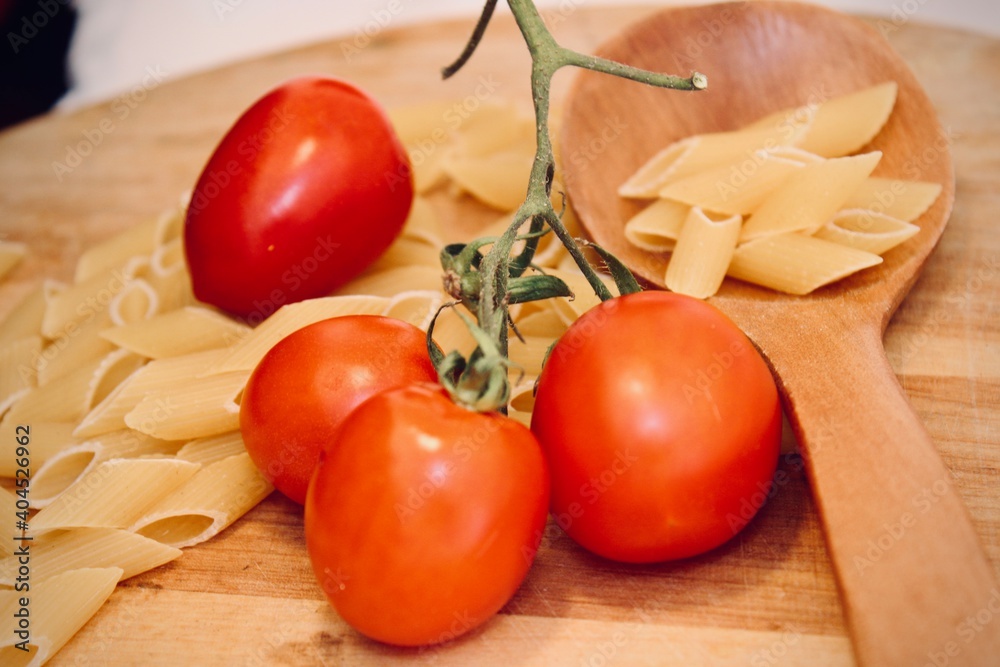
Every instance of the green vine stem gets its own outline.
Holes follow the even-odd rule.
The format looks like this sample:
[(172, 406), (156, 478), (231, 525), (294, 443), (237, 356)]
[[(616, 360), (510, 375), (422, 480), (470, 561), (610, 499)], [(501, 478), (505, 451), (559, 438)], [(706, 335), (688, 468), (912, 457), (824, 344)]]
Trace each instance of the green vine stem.
[[(475, 242), (465, 249), (450, 246), (441, 256), (450, 292), (468, 307), (473, 307), (478, 323), (475, 332), (478, 340), (484, 336), (491, 340), (489, 360), (506, 359), (508, 351), (509, 310), (512, 281), (524, 281), (520, 274), (530, 265), (540, 234), (548, 228), (565, 247), (600, 300), (612, 298), (611, 292), (588, 261), (580, 245), (567, 230), (551, 203), (551, 188), (555, 165), (548, 121), (552, 76), (562, 67), (575, 66), (663, 88), (694, 91), (707, 88), (707, 77), (697, 72), (686, 78), (644, 70), (594, 56), (582, 54), (560, 46), (550, 33), (532, 0), (507, 0), (532, 59), (531, 83), (536, 124), (536, 150), (525, 199), (515, 213), (513, 222), (499, 238)], [(489, 374), (491, 390), (477, 394), (476, 409), (504, 409), (509, 391), (506, 382), (506, 364)], [(442, 71), (445, 78), (457, 72), (472, 55), (481, 38), (492, 15), (497, 0), (488, 0), (471, 39), (457, 60)], [(639, 288), (629, 271), (607, 252), (594, 247), (609, 267), (621, 294)], [(516, 257), (510, 257), (517, 240), (525, 240), (525, 249)], [(543, 289), (532, 293), (536, 299), (556, 295)], [(480, 254), (480, 248), (491, 240), (492, 244), (484, 258)], [(529, 232), (521, 237), (519, 230), (530, 221)], [(504, 374), (503, 382), (497, 382), (496, 377), (501, 370)], [(484, 356), (480, 349), (474, 355), (481, 361)], [(475, 279), (469, 279), (469, 271), (477, 272)], [(479, 367), (476, 374), (482, 376), (485, 369)]]

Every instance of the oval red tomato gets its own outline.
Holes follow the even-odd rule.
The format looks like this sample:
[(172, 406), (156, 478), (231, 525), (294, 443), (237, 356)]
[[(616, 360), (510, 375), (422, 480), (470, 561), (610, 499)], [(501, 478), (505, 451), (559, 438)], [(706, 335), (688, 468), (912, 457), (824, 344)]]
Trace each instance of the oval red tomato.
[(185, 249), (196, 298), (247, 319), (261, 321), (283, 304), (324, 295), (350, 280), (381, 255), (399, 234), (414, 198), (408, 157), (381, 107), (369, 96), (349, 83), (335, 79), (312, 77), (293, 80), (268, 93), (242, 115), (215, 150), (197, 182), (185, 218)]
[(745, 335), (715, 307), (695, 299), (666, 292), (643, 292), (603, 302), (576, 321), (553, 348), (539, 381), (531, 425), (548, 458), (552, 473), (552, 513), (571, 538), (594, 553), (624, 562), (651, 562), (687, 557), (707, 551), (730, 539), (749, 519), (769, 491), (780, 447), (780, 406), (777, 391), (767, 366)]
[(332, 439), (338, 426), (356, 406), (377, 392), (414, 382), (435, 382), (437, 377), (427, 351), (424, 332), (408, 323), (391, 318), (367, 315), (352, 315), (323, 320), (296, 331), (280, 341), (263, 357), (248, 380), (241, 403), (240, 422), (243, 439), (251, 459), (277, 489), (296, 502), (304, 503), (309, 482), (321, 451)]
[(305, 510), (306, 541), (314, 572), (331, 603), (345, 621), (367, 636), (392, 644), (414, 646), (449, 641), (486, 621), (511, 598), (529, 570), (542, 536), (548, 507), (548, 477), (544, 459), (535, 437), (521, 424), (497, 414), (478, 413), (456, 405), (439, 386), (413, 385), (377, 394), (348, 415), (336, 439), (325, 448), (309, 488)]

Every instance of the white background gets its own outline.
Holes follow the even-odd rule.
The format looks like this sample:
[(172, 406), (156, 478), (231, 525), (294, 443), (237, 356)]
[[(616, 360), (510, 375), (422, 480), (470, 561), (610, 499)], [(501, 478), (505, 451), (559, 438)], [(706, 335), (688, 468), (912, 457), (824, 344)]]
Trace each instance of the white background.
[[(69, 58), (74, 86), (59, 106), (66, 110), (114, 96), (140, 82), (147, 67), (156, 66), (173, 78), (246, 58), (338, 36), (353, 35), (366, 28), (395, 26), (446, 17), (479, 15), (482, 0), (170, 0), (77, 0), (79, 19)], [(957, 27), (1000, 37), (1000, 2), (995, 0), (813, 0), (817, 3), (853, 13)], [(695, 0), (662, 0), (658, 3), (639, 0), (536, 0), (539, 7), (630, 4), (696, 4)], [(497, 12), (510, 12), (503, 2), (498, 3)]]

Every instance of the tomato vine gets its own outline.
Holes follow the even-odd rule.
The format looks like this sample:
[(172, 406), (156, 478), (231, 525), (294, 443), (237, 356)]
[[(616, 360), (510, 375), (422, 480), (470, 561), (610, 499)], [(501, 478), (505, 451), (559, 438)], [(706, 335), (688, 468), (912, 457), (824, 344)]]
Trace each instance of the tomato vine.
[[(560, 240), (602, 302), (613, 296), (585, 256), (584, 247), (590, 246), (604, 260), (621, 295), (640, 290), (630, 271), (610, 253), (590, 243), (574, 239), (551, 203), (551, 189), (556, 166), (548, 124), (552, 75), (562, 67), (575, 66), (663, 88), (696, 91), (707, 88), (707, 77), (696, 71), (686, 78), (649, 71), (567, 49), (557, 43), (531, 0), (507, 0), (532, 59), (531, 82), (536, 125), (536, 149), (525, 199), (515, 213), (513, 222), (501, 236), (447, 247), (442, 254), (446, 290), (474, 312), (478, 324), (470, 323), (479, 346), (467, 361), (455, 352), (445, 355), (433, 345), (428, 331), (429, 348), (443, 382), (458, 402), (482, 410), (505, 409), (510, 390), (507, 375), (509, 305), (517, 302), (571, 294), (565, 283), (552, 276), (525, 276), (542, 235), (551, 232)], [(487, 0), (469, 41), (458, 59), (441, 71), (445, 79), (455, 73), (471, 58), (494, 12), (497, 0)], [(524, 248), (512, 258), (514, 244), (523, 240)], [(525, 224), (530, 225), (526, 234), (519, 233)], [(491, 246), (484, 256), (480, 249), (487, 245)]]

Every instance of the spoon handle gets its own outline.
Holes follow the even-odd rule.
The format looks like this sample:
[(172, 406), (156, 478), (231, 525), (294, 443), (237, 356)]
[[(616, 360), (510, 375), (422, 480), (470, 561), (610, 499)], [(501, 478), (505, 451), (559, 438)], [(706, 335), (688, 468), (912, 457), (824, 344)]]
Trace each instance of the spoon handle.
[[(907, 399), (887, 359), (878, 326), (860, 327), (857, 321), (831, 323), (828, 317), (823, 324), (823, 339), (804, 357), (801, 343), (820, 329), (803, 326), (798, 346), (779, 351), (798, 353), (768, 355), (779, 377), (790, 418), (799, 440), (839, 585), (846, 619), (859, 664), (865, 667), (943, 665), (993, 666), (1000, 664), (1000, 586), (948, 471)], [(784, 329), (781, 340), (788, 344), (790, 331)]]

